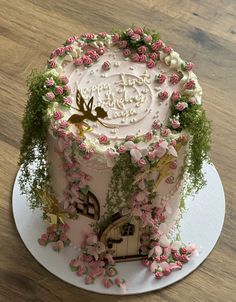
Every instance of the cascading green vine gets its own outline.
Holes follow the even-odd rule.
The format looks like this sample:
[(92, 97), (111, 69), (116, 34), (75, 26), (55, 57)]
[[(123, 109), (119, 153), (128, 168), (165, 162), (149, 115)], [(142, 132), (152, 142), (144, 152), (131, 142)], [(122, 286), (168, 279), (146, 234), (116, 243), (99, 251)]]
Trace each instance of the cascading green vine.
[(133, 195), (137, 189), (137, 186), (133, 184), (135, 175), (140, 171), (139, 167), (134, 165), (131, 160), (130, 154), (127, 152), (123, 154), (120, 154), (119, 158), (116, 163), (112, 169), (112, 174), (107, 194), (106, 198), (105, 209), (106, 207), (106, 212), (100, 220), (100, 221), (93, 226), (95, 231), (98, 233), (106, 227), (111, 221), (112, 215), (123, 208), (125, 208), (129, 205), (128, 203)]
[(208, 155), (210, 148), (210, 144), (211, 124), (208, 120), (206, 116), (205, 112), (201, 105), (196, 104), (191, 107), (187, 108), (181, 112), (177, 111), (173, 105), (172, 110), (172, 114), (174, 115), (178, 113), (181, 127), (177, 131), (187, 130), (191, 136), (190, 145), (190, 152), (188, 157), (186, 161), (187, 168), (187, 172), (189, 176), (187, 188), (187, 194), (198, 192), (206, 183), (205, 178), (202, 171), (202, 166), (204, 161), (210, 161)]
[(135, 174), (141, 169), (134, 165), (131, 160), (130, 155), (127, 151), (126, 153), (120, 155), (119, 159), (116, 163), (112, 170), (112, 175), (107, 194), (106, 201), (106, 206), (108, 213), (114, 213), (115, 208), (117, 210), (121, 209), (127, 205), (127, 201), (131, 199), (131, 197), (135, 191), (136, 187), (133, 183)]
[(20, 186), (22, 193), (25, 193), (31, 208), (39, 208), (42, 206), (42, 202), (37, 193), (37, 190), (44, 188), (48, 191), (50, 186), (49, 183), (46, 139), (49, 121), (46, 119), (48, 106), (49, 102), (43, 99), (42, 97), (45, 93), (44, 83), (48, 76), (42, 73), (35, 71), (33, 71), (28, 78), (27, 82), (28, 86), (28, 99), (22, 123), (24, 134), (21, 143), (19, 165), (21, 165)]

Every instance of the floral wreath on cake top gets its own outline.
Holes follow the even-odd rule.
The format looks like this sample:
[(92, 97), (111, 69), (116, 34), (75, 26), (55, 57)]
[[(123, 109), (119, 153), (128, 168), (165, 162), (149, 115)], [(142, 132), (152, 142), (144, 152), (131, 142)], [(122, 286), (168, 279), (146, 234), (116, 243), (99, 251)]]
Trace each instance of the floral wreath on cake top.
[[(189, 155), (185, 163), (189, 181), (184, 189), (185, 195), (198, 191), (206, 184), (201, 170), (203, 161), (208, 159), (208, 152), (210, 148), (210, 124), (201, 105), (201, 88), (193, 71), (194, 63), (183, 61), (172, 48), (161, 40), (159, 34), (146, 28), (133, 27), (123, 31), (116, 31), (111, 34), (104, 32), (96, 34), (89, 33), (81, 36), (74, 36), (67, 39), (63, 47), (58, 48), (52, 52), (45, 72), (39, 72), (33, 71), (28, 80), (29, 92), (29, 97), (23, 121), (24, 136), (22, 140), (20, 158), (21, 171), (20, 184), (22, 192), (26, 194), (31, 208), (41, 208), (43, 212), (43, 218), (48, 220), (52, 224), (39, 240), (40, 245), (45, 245), (49, 242), (54, 242), (53, 248), (57, 251), (71, 243), (66, 235), (69, 226), (65, 223), (65, 218), (77, 218), (77, 214), (70, 205), (67, 210), (62, 210), (53, 196), (53, 191), (50, 185), (48, 169), (49, 165), (47, 158), (47, 139), (48, 129), (58, 140), (58, 153), (62, 154), (66, 173), (71, 176), (72, 172), (76, 173), (80, 183), (80, 190), (86, 194), (89, 190), (89, 184), (90, 176), (80, 170), (78, 163), (70, 164), (71, 160), (78, 156), (88, 160), (98, 151), (95, 146), (88, 143), (85, 133), (88, 129), (82, 127), (79, 135), (75, 135), (71, 130), (71, 123), (65, 117), (65, 112), (73, 107), (67, 77), (63, 75), (63, 68), (68, 62), (72, 62), (76, 66), (91, 67), (105, 52), (107, 46), (116, 45), (127, 59), (136, 62), (146, 63), (147, 68), (154, 68), (158, 61), (164, 62), (174, 72), (169, 79), (163, 74), (159, 74), (155, 79), (160, 88), (165, 81), (169, 81), (173, 85), (180, 82), (182, 88), (171, 95), (171, 114), (167, 123), (162, 124), (157, 120), (152, 123), (152, 130), (143, 135), (127, 136), (124, 141), (111, 146), (108, 138), (105, 134), (98, 137), (98, 146), (106, 148), (105, 157), (108, 166), (113, 167), (113, 172), (106, 200), (107, 213), (100, 222), (94, 225), (94, 234), (89, 235), (85, 240), (81, 255), (71, 262), (71, 268), (76, 271), (79, 276), (86, 274), (85, 283), (92, 283), (98, 277), (102, 276), (104, 286), (109, 287), (114, 283), (124, 288), (124, 280), (118, 277), (114, 280), (110, 279), (117, 274), (112, 256), (107, 253), (105, 247), (99, 240), (98, 236), (105, 225), (109, 224), (110, 215), (116, 206), (121, 210), (124, 206), (123, 200), (130, 200), (130, 196), (136, 196), (130, 205), (132, 215), (144, 225), (149, 225), (152, 229), (152, 235), (143, 233), (143, 243), (145, 259), (143, 264), (148, 266), (158, 279), (174, 270), (181, 267), (195, 251), (194, 246), (186, 246), (177, 242), (158, 237), (158, 230), (160, 225), (164, 220), (165, 203), (161, 208), (150, 208), (149, 204), (156, 197), (152, 190), (156, 184), (151, 180), (146, 181), (142, 178), (146, 171), (157, 167), (161, 168), (167, 163), (174, 166), (174, 159), (180, 146), (188, 143), (190, 150)], [(167, 91), (161, 91), (158, 96), (160, 102), (164, 102), (168, 97)], [(76, 186), (72, 176), (68, 189), (68, 193)], [(106, 61), (102, 66), (104, 71), (111, 69), (110, 62)], [(143, 196), (145, 191), (149, 192), (148, 196)], [(122, 177), (119, 171), (124, 171)], [(88, 45), (92, 48), (85, 50)]]

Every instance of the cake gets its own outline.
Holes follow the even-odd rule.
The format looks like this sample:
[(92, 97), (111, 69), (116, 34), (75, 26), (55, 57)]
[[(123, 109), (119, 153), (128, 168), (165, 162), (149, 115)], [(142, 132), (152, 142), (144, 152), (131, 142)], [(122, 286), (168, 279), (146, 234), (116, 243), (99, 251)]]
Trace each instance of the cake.
[(72, 259), (70, 266), (80, 276), (85, 275), (87, 285), (102, 275), (104, 285), (109, 288), (114, 282), (120, 286), (124, 286), (124, 280), (118, 277), (113, 281), (107, 277), (114, 277), (117, 273), (114, 264), (120, 261), (142, 260), (145, 266), (149, 267), (158, 279), (176, 269), (180, 269), (195, 251), (194, 245), (187, 245), (181, 242), (178, 229), (179, 220), (184, 209), (184, 200), (187, 194), (198, 191), (205, 183), (201, 170), (203, 161), (208, 159), (210, 127), (201, 104), (202, 90), (193, 71), (193, 63), (182, 60), (177, 52), (161, 40), (157, 32), (142, 27), (133, 27), (123, 31), (116, 31), (110, 34), (103, 32), (97, 34), (89, 33), (68, 38), (63, 46), (56, 49), (52, 52), (45, 71), (32, 73), (29, 78), (29, 97), (23, 121), (24, 135), (22, 141), (20, 161), (21, 169), (20, 185), (23, 193), (26, 193), (30, 207), (42, 209), (42, 217), (49, 225), (46, 232), (39, 239), (40, 245), (44, 246), (51, 242), (54, 249), (58, 251), (67, 246), (75, 246), (81, 248), (77, 259)]

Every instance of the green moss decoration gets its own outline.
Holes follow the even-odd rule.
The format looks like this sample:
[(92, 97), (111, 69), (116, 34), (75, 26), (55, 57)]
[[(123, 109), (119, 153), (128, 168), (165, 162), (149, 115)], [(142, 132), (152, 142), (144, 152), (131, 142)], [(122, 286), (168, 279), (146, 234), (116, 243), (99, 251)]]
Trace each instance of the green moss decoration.
[(129, 152), (125, 153), (120, 155), (118, 160), (112, 170), (112, 174), (110, 182), (106, 199), (106, 207), (109, 214), (113, 214), (115, 210), (119, 210), (127, 206), (127, 201), (130, 201), (131, 197), (135, 191), (137, 187), (133, 183), (135, 174), (141, 169), (132, 163), (131, 158)]
[(107, 194), (106, 199), (105, 207), (107, 211), (101, 218), (99, 222), (93, 225), (94, 230), (99, 233), (104, 229), (111, 223), (112, 215), (122, 209), (128, 207), (132, 196), (137, 190), (137, 186), (133, 184), (134, 180), (134, 176), (140, 171), (140, 168), (132, 163), (131, 158), (129, 152), (123, 153), (125, 154), (120, 154), (119, 158), (116, 163), (112, 170), (112, 175)]
[[(20, 186), (22, 193), (26, 194), (28, 202), (32, 208), (42, 208), (42, 203), (38, 195), (37, 190), (42, 188), (49, 189), (48, 163), (47, 160), (47, 149), (46, 140), (49, 120), (46, 120), (48, 105), (50, 103), (42, 98), (46, 91), (45, 90), (44, 83), (48, 76), (42, 73), (35, 71), (33, 71), (28, 78), (27, 82), (28, 88), (28, 99), (22, 123), (24, 134), (21, 143), (19, 165), (21, 165)], [(34, 165), (34, 169), (32, 169), (32, 165)]]
[(181, 126), (177, 131), (187, 130), (191, 136), (190, 147), (190, 152), (186, 162), (187, 168), (187, 172), (189, 175), (187, 190), (187, 194), (191, 193), (198, 192), (206, 183), (204, 176), (202, 172), (202, 166), (204, 161), (210, 161), (208, 155), (210, 148), (210, 143), (211, 125), (207, 118), (204, 110), (201, 105), (196, 105), (187, 108), (181, 112), (177, 111), (173, 106), (172, 109), (172, 114), (175, 115), (179, 112)]

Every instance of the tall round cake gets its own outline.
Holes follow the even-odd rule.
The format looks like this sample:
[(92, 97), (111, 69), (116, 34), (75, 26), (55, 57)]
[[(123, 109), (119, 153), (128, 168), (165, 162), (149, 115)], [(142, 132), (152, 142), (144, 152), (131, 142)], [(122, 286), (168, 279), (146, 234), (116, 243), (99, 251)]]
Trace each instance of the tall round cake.
[[(172, 255), (178, 252), (184, 262), (193, 251), (193, 247), (187, 247), (176, 239), (178, 235), (178, 224), (184, 205), (184, 195), (189, 192), (201, 188), (204, 183), (201, 167), (209, 148), (209, 125), (201, 105), (202, 90), (192, 69), (194, 64), (182, 60), (177, 52), (163, 42), (157, 33), (141, 27), (134, 27), (123, 31), (110, 34), (103, 32), (96, 34), (89, 33), (68, 38), (63, 46), (54, 50), (51, 54), (46, 71), (32, 74), (29, 83), (30, 95), (23, 124), (25, 129), (21, 151), (22, 176), (21, 183), (24, 193), (26, 190), (32, 208), (39, 207), (43, 209), (43, 216), (51, 225), (40, 240), (42, 246), (53, 240), (55, 249), (60, 249), (70, 243), (81, 248), (84, 261), (101, 261), (105, 262), (135, 260), (143, 257), (147, 266), (153, 261), (153, 257), (163, 257), (163, 261), (159, 260), (159, 272), (163, 272), (162, 262), (176, 264), (181, 259)], [(81, 257), (71, 264), (76, 270), (81, 261)]]

